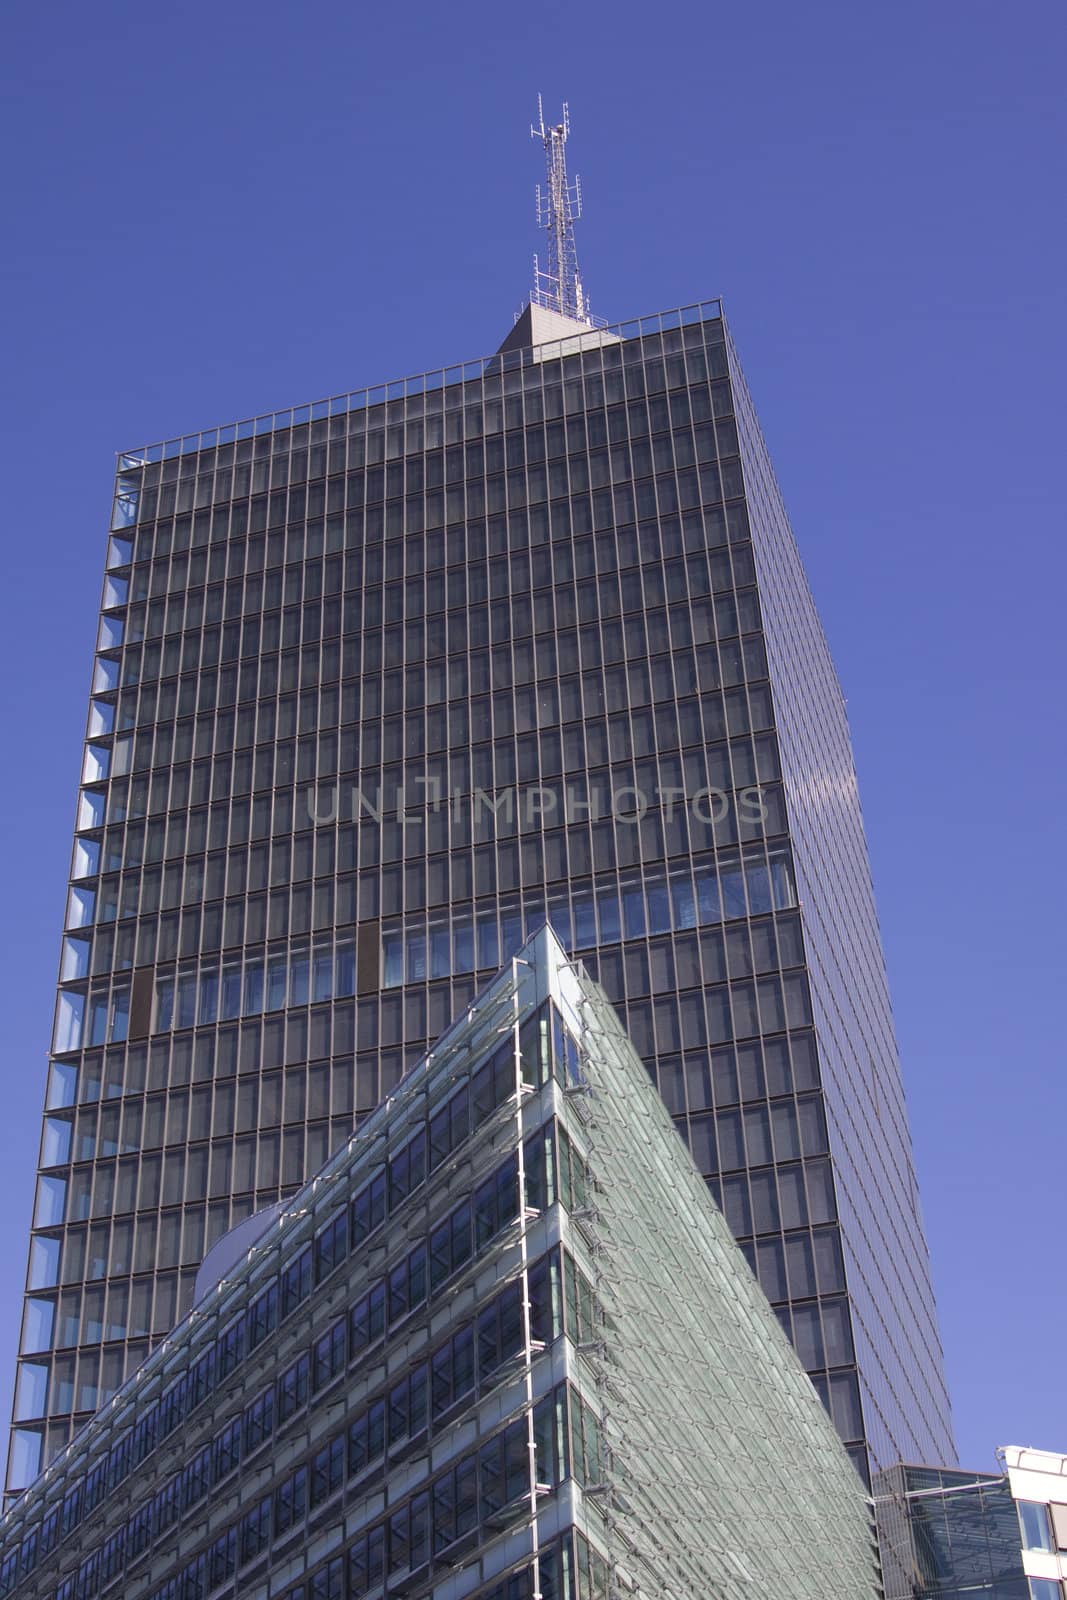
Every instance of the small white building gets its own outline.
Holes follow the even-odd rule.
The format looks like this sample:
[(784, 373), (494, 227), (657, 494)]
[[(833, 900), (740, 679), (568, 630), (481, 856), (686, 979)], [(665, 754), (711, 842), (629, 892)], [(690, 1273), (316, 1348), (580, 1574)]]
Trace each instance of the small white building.
[(1033, 1600), (1063, 1600), (1067, 1593), (1067, 1455), (1019, 1447), (1006, 1447), (998, 1451), (1019, 1516), (1022, 1536), (1022, 1560)]

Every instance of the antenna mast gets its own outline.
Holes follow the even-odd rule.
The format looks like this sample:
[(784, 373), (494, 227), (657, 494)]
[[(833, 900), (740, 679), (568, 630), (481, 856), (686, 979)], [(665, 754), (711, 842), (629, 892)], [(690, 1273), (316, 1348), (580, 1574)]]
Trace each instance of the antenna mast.
[(537, 185), (537, 223), (548, 235), (547, 269), (540, 269), (538, 255), (534, 255), (534, 283), (531, 302), (578, 321), (589, 321), (589, 311), (578, 270), (573, 224), (582, 214), (581, 184), (577, 176), (568, 184), (565, 155), (565, 146), (569, 132), (569, 111), (564, 102), (561, 123), (545, 128), (542, 97), (538, 95), (538, 125), (531, 125), (531, 136), (540, 139), (546, 154), (547, 185)]

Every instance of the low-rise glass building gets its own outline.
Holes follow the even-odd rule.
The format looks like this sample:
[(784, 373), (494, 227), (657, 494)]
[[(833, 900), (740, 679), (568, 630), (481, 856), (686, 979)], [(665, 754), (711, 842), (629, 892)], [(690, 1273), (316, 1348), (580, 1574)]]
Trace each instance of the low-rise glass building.
[(310, 1600), (383, 1595), (579, 1600), (612, 1594), (687, 1597), (766, 1595), (874, 1600), (878, 1587), (868, 1504), (842, 1443), (606, 998), (544, 927), (528, 941), (381, 1106), (304, 1188), (205, 1261), (193, 1310), (14, 1505), (0, 1526), (0, 1594), (43, 1600), (207, 1600), (207, 1596)]
[(1000, 1451), (1003, 1473), (977, 1473), (956, 1469), (898, 1465), (877, 1477), (875, 1498), (886, 1600), (1065, 1600), (1067, 1588), (1067, 1456), (1010, 1446)]

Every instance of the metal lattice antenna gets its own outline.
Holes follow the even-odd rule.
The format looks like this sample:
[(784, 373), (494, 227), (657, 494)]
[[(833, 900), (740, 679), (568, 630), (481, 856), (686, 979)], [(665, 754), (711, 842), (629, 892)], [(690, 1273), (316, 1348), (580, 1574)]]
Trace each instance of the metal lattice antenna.
[(590, 316), (578, 269), (573, 223), (581, 216), (582, 205), (580, 181), (577, 176), (568, 184), (565, 155), (565, 146), (569, 131), (569, 111), (564, 102), (561, 123), (545, 128), (542, 97), (538, 95), (538, 125), (531, 125), (531, 136), (541, 140), (546, 154), (547, 186), (537, 185), (537, 222), (548, 234), (548, 264), (545, 270), (540, 269), (538, 257), (534, 255), (534, 283), (531, 302), (579, 321), (587, 321)]

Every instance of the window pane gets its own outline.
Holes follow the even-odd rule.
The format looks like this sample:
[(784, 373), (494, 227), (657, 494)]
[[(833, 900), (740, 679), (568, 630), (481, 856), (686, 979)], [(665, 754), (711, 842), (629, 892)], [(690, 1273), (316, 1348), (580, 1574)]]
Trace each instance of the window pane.
[(1053, 1549), (1047, 1509), (1045, 1503), (1019, 1501), (1019, 1512), (1023, 1535), (1023, 1547), (1027, 1549), (1036, 1549), (1049, 1551)]

